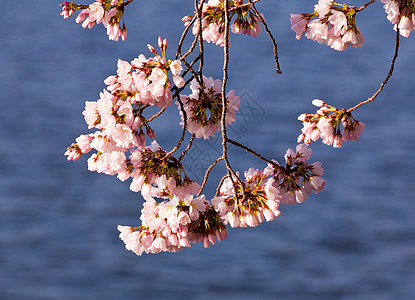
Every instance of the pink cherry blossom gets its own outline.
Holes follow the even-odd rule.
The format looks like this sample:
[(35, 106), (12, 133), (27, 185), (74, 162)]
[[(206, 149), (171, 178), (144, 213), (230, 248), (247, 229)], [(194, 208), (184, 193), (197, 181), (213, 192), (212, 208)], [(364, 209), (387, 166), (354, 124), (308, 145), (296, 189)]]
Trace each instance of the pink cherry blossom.
[[(221, 90), (222, 84), (220, 80), (215, 80), (211, 77), (208, 78), (203, 75), (203, 92), (201, 95), (201, 90), (198, 81), (194, 79), (191, 83), (190, 87), (193, 93), (188, 96), (184, 95), (179, 95), (187, 115), (187, 130), (191, 133), (196, 135), (196, 138), (202, 138), (207, 139), (215, 134), (215, 132), (220, 130), (220, 123), (222, 111), (222, 101)], [(225, 119), (227, 125), (232, 123), (236, 120), (235, 111), (239, 110), (240, 97), (235, 95), (235, 90), (231, 90), (226, 94), (227, 108)], [(184, 126), (184, 116), (181, 110), (180, 111), (182, 121), (180, 124)], [(179, 103), (177, 103), (180, 109)]]

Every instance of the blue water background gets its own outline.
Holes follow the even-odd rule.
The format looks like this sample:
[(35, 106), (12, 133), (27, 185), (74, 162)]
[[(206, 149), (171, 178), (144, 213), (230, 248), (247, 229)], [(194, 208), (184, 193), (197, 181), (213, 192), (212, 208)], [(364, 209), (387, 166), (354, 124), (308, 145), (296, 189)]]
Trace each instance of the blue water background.
[[(358, 142), (347, 143), (339, 150), (318, 143), (311, 144), (314, 153), (310, 161), (322, 160), (327, 182), (325, 190), (300, 205), (281, 207), (282, 215), (276, 220), (252, 229), (229, 229), (229, 238), (208, 249), (196, 245), (179, 253), (137, 256), (126, 250), (118, 237), (117, 224), (137, 225), (142, 199), (114, 177), (88, 172), (85, 159), (68, 163), (63, 154), (75, 137), (88, 131), (81, 114), (85, 100), (96, 100), (107, 76), (114, 74), (118, 58), (130, 61), (141, 53), (150, 56), (145, 44), (155, 44), (160, 34), (170, 42), (168, 53), (172, 57), (183, 25), (179, 18), (192, 12), (192, 0), (136, 1), (127, 10), (128, 41), (124, 42), (109, 42), (102, 25), (87, 31), (72, 19), (64, 20), (59, 16), (60, 8), (55, 1), (38, 0), (34, 1), (9, 1), (1, 11), (0, 44), (0, 68), (1, 102), (0, 121), (0, 299), (339, 299), (415, 299), (415, 134), (414, 32), (408, 39), (402, 38), (400, 52), (393, 77), (375, 102), (356, 111), (356, 118), (367, 125)], [(310, 100), (320, 98), (335, 106), (348, 108), (372, 95), (384, 79), (393, 55), (395, 35), (379, 1), (358, 16), (358, 24), (367, 41), (365, 46), (340, 53), (304, 38), (298, 41), (290, 28), (289, 13), (311, 12), (315, 1), (263, 1), (256, 5), (264, 14), (277, 40), (283, 75), (276, 77), (270, 41), (263, 32), (258, 38), (232, 35), (229, 88), (246, 95), (246, 103), (256, 105), (256, 112), (239, 124), (234, 133), (239, 140), (266, 156), (281, 161), (286, 149), (295, 147), (301, 124), (296, 119), (300, 113), (316, 111)], [(157, 124), (158, 142), (168, 150), (178, 138), (179, 120), (175, 106)], [(242, 172), (252, 166), (263, 169), (264, 163), (233, 147), (231, 151), (231, 162), (235, 169)], [(207, 44), (206, 75), (221, 78), (221, 48)], [(220, 166), (210, 180), (206, 192), (210, 197), (223, 171)], [(354, 1), (357, 7), (367, 1)], [(214, 159), (214, 150), (208, 150)]]

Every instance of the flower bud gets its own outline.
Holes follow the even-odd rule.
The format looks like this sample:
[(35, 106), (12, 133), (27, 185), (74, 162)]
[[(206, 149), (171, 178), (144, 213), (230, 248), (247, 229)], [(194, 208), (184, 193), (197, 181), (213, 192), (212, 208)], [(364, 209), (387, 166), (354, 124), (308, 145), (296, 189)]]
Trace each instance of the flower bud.
[(321, 100), (317, 99), (314, 99), (312, 102), (313, 105), (319, 107), (320, 107), (324, 106), (325, 102)]
[(151, 52), (157, 55), (157, 54), (154, 47), (152, 45), (148, 44), (147, 45), (147, 46), (150, 52)]

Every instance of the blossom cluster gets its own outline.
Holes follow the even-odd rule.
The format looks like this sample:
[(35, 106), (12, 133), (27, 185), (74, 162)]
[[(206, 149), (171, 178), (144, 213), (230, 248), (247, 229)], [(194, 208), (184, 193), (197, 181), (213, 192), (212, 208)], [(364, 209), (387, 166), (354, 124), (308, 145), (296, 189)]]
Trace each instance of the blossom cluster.
[[(202, 17), (201, 21), (202, 25), (202, 35), (204, 40), (210, 43), (210, 42), (223, 47), (225, 44), (224, 38), (225, 38), (224, 32), (225, 24), (224, 0), (210, 0), (202, 5)], [(255, 37), (262, 32), (261, 26), (259, 24), (262, 20), (259, 19), (253, 10), (249, 5), (242, 6), (244, 0), (235, 0), (229, 1), (230, 15), (231, 20), (235, 15), (235, 19), (231, 26), (231, 31), (235, 34), (243, 34)], [(188, 26), (191, 21), (196, 17), (192, 15), (183, 17), (184, 26)], [(196, 19), (193, 26), (192, 32), (195, 36), (198, 34), (200, 25)], [(263, 20), (264, 15), (260, 14)]]
[(314, 12), (310, 14), (291, 14), (291, 20), (292, 28), (296, 34), (296, 38), (300, 39), (304, 32), (306, 37), (321, 44), (323, 43), (338, 51), (342, 51), (346, 50), (348, 46), (357, 47), (363, 46), (365, 40), (358, 27), (355, 23), (356, 17), (356, 8), (347, 6), (346, 4), (340, 6), (332, 0), (319, 0), (317, 4), (314, 7)]
[[(263, 170), (256, 170), (251, 168), (244, 174), (245, 180), (242, 184), (234, 179), (227, 178), (223, 183), (220, 189), (220, 196), (211, 200), (225, 224), (229, 223), (231, 227), (255, 227), (265, 220), (269, 221), (273, 220), (280, 215), (279, 204), (292, 204), (305, 202), (311, 192), (317, 193), (323, 189), (325, 181), (321, 176), (324, 172), (320, 161), (309, 165), (308, 160), (313, 152), (304, 144), (298, 144), (295, 153), (289, 148), (285, 155), (286, 166), (281, 165), (275, 160), (271, 163)], [(235, 185), (237, 192), (235, 194)]]
[[(203, 196), (199, 197), (194, 197), (190, 195), (181, 198), (173, 195), (169, 200), (159, 203), (152, 198), (147, 198), (142, 210), (140, 219), (142, 224), (140, 227), (118, 226), (120, 233), (120, 238), (125, 244), (126, 249), (131, 251), (139, 255), (143, 253), (176, 252), (186, 247), (190, 247), (192, 243), (202, 242), (206, 248), (215, 243), (215, 239), (219, 241), (227, 237), (227, 232), (226, 228), (220, 220), (216, 212)], [(159, 179), (159, 184), (164, 185), (165, 177)]]
[(385, 12), (387, 13), (387, 19), (393, 24), (395, 24), (394, 28), (396, 31), (398, 27), (401, 35), (405, 37), (409, 37), (411, 31), (415, 29), (415, 1), (411, 0), (380, 0), (384, 5)]
[(316, 99), (311, 102), (319, 108), (315, 114), (302, 114), (297, 118), (303, 122), (303, 128), (301, 129), (302, 133), (298, 136), (298, 142), (303, 142), (309, 145), (313, 141), (317, 141), (320, 137), (325, 145), (332, 145), (336, 148), (341, 148), (343, 141), (356, 141), (363, 131), (365, 124), (356, 120), (351, 113), (345, 110), (339, 110), (336, 108), (327, 104), (321, 100)]
[(61, 14), (65, 19), (71, 17), (76, 10), (81, 10), (76, 19), (77, 24), (82, 22), (82, 27), (91, 29), (96, 24), (102, 23), (107, 30), (107, 34), (110, 40), (118, 41), (120, 37), (124, 41), (127, 36), (127, 29), (123, 20), (123, 26), (121, 27), (120, 23), (123, 18), (124, 8), (127, 2), (123, 0), (99, 0), (89, 5), (79, 5), (75, 3), (66, 1), (62, 5), (62, 12)]
[(286, 162), (285, 166), (279, 164), (275, 160), (273, 164), (268, 164), (268, 168), (272, 169), (273, 184), (279, 192), (281, 197), (281, 203), (290, 205), (304, 202), (313, 191), (316, 194), (324, 188), (325, 181), (321, 176), (324, 172), (321, 162), (318, 161), (310, 165), (309, 165), (308, 161), (313, 151), (304, 144), (298, 144), (295, 153), (292, 149), (288, 149), (284, 157)]
[[(260, 170), (251, 168), (244, 174), (245, 180), (243, 185), (234, 178), (232, 180), (228, 177), (223, 183), (220, 189), (220, 196), (211, 200), (224, 223), (228, 224), (232, 227), (256, 227), (265, 220), (269, 221), (273, 220), (280, 215), (279, 206), (281, 198), (277, 189), (272, 185), (273, 181), (269, 177), (271, 174), (271, 169), (267, 168), (264, 170)], [(234, 183), (236, 187), (237, 193), (235, 193)]]
[(88, 170), (111, 175), (118, 175), (119, 179), (123, 181), (130, 177), (137, 179), (140, 173), (134, 170), (141, 167), (137, 162), (137, 157), (141, 157), (143, 152), (162, 152), (156, 143), (146, 149), (146, 142), (145, 135), (154, 140), (156, 134), (143, 114), (146, 108), (151, 106), (166, 107), (172, 104), (173, 100), (171, 90), (171, 83), (167, 75), (168, 70), (172, 75), (176, 86), (182, 86), (184, 81), (180, 74), (182, 70), (181, 62), (177, 60), (173, 61), (165, 59), (165, 54), (168, 42), (159, 38), (158, 44), (162, 52), (162, 56), (157, 54), (153, 46), (149, 45), (149, 49), (158, 56), (147, 59), (142, 54), (130, 63), (118, 59), (117, 70), (117, 75), (109, 76), (104, 82), (109, 86), (101, 92), (99, 100), (95, 101), (86, 101), (83, 114), (89, 129), (95, 128), (99, 130), (90, 134), (79, 136), (66, 152), (69, 160), (75, 160), (93, 149), (97, 151), (88, 160)]
[[(196, 135), (196, 138), (202, 138), (207, 139), (210, 137), (214, 136), (215, 132), (220, 130), (220, 124), (222, 112), (222, 97), (221, 92), (222, 84), (220, 80), (215, 80), (211, 77), (208, 78), (204, 75), (202, 76), (203, 82), (201, 87), (197, 79), (193, 79), (190, 85), (190, 88), (192, 92), (190, 95), (180, 95), (187, 117), (187, 130), (191, 133)], [(235, 90), (230, 90), (226, 96), (227, 107), (225, 120), (227, 125), (232, 123), (236, 120), (235, 111), (239, 110), (240, 97), (235, 95)], [(184, 115), (180, 109), (182, 124), (184, 127)]]
[[(312, 193), (316, 194), (323, 190), (326, 182), (322, 177), (324, 173), (321, 162), (308, 163), (313, 151), (307, 146), (321, 138), (323, 143), (339, 149), (344, 141), (356, 141), (362, 133), (365, 125), (354, 118), (350, 112), (360, 105), (348, 110), (337, 108), (317, 99), (311, 103), (319, 108), (314, 114), (301, 114), (298, 118), (303, 124), (295, 150), (287, 149), (283, 163), (267, 159), (242, 145), (238, 146), (268, 162), (263, 169), (250, 168), (240, 176), (226, 163), (227, 174), (220, 182), (214, 197), (210, 198), (202, 194), (209, 172), (218, 162), (227, 160), (226, 148), (206, 172), (204, 182), (200, 185), (188, 176), (181, 161), (193, 144), (195, 138), (208, 139), (236, 120), (235, 114), (239, 109), (241, 99), (231, 89), (222, 100), (222, 81), (203, 75), (203, 46), (192, 64), (186, 61), (196, 45), (196, 39), (187, 54), (181, 57), (179, 50), (175, 61), (166, 58), (167, 41), (159, 36), (158, 43), (159, 52), (151, 44), (146, 45), (154, 57), (148, 58), (141, 54), (130, 62), (118, 60), (116, 74), (105, 78), (106, 88), (101, 92), (98, 101), (86, 101), (83, 114), (88, 127), (96, 132), (80, 135), (65, 153), (68, 160), (75, 160), (92, 151), (87, 163), (89, 170), (116, 176), (122, 181), (130, 180), (130, 190), (140, 193), (144, 201), (140, 216), (141, 226), (118, 226), (119, 236), (127, 249), (138, 255), (145, 253), (176, 252), (199, 242), (206, 248), (227, 237), (227, 227), (255, 227), (265, 221), (272, 221), (281, 214), (280, 207), (304, 202)], [(338, 51), (346, 50), (348, 46), (359, 47), (366, 43), (356, 24), (356, 14), (363, 9), (339, 4), (332, 0), (319, 0), (311, 14), (291, 14), (291, 24), (298, 40), (303, 35), (321, 44), (325, 44)], [(126, 39), (126, 28), (123, 19), (124, 7), (134, 0), (99, 0), (87, 6), (66, 2), (62, 6), (62, 15), (65, 19), (71, 17), (75, 11), (81, 10), (75, 21), (89, 28), (101, 23), (106, 27), (110, 40)], [(225, 0), (198, 1), (200, 10), (194, 15), (184, 17), (185, 26), (193, 26), (192, 35), (200, 35), (207, 42), (225, 46)], [(244, 34), (255, 37), (262, 31), (260, 23), (266, 24), (262, 15), (258, 13), (252, 1), (228, 0), (230, 29), (234, 34)], [(175, 148), (169, 152), (163, 149), (156, 141), (156, 133), (149, 124), (172, 105), (175, 98), (181, 119), (182, 136)], [(388, 18), (403, 36), (409, 36), (411, 30), (415, 30), (415, 1), (382, 0)], [(180, 148), (188, 133), (192, 135), (186, 148), (178, 159), (173, 154)], [(222, 143), (239, 144), (226, 138), (226, 131)], [(193, 69), (198, 60), (200, 64), (197, 72)], [(192, 74), (186, 82), (183, 77), (187, 74)], [(159, 111), (148, 117), (150, 110)], [(182, 61), (188, 68), (183, 72)], [(191, 92), (183, 92), (188, 85)]]

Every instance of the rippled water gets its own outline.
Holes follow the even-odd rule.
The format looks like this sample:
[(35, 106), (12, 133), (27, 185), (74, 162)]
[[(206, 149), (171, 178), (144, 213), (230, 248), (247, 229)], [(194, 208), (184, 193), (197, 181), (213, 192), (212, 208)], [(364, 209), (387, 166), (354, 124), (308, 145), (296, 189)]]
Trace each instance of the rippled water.
[[(145, 44), (154, 43), (159, 35), (169, 39), (171, 55), (182, 28), (181, 17), (192, 11), (192, 1), (138, 1), (130, 6), (126, 16), (129, 36), (126, 43), (108, 41), (103, 29), (84, 30), (72, 20), (62, 20), (55, 1), (8, 1), (2, 17), (0, 64), (1, 98), (2, 102), (0, 133), (0, 289), (0, 299), (380, 299), (415, 299), (415, 187), (414, 136), (415, 90), (413, 70), (414, 36), (402, 40), (396, 71), (384, 91), (375, 102), (357, 111), (356, 116), (367, 125), (359, 142), (345, 144), (339, 151), (318, 143), (311, 145), (314, 152), (312, 160), (322, 160), (327, 182), (325, 190), (299, 206), (283, 207), (279, 219), (252, 229), (232, 229), (227, 239), (209, 249), (196, 245), (179, 253), (137, 256), (125, 250), (116, 230), (116, 224), (137, 225), (142, 202), (138, 195), (128, 190), (128, 184), (111, 177), (88, 172), (84, 160), (73, 163), (66, 162), (63, 152), (76, 136), (88, 131), (81, 114), (85, 100), (96, 100), (106, 77), (114, 73), (118, 57), (129, 61), (141, 53), (149, 54)], [(296, 118), (300, 113), (314, 111), (310, 100), (319, 97), (338, 107), (349, 107), (373, 94), (386, 75), (394, 48), (394, 32), (379, 2), (364, 11), (357, 23), (368, 41), (364, 47), (340, 53), (305, 39), (297, 41), (290, 29), (289, 14), (311, 11), (314, 4), (307, 1), (264, 1), (257, 5), (264, 13), (278, 41), (283, 76), (275, 77), (271, 45), (264, 33), (255, 39), (239, 36), (232, 36), (230, 79), (229, 87), (244, 95), (245, 103), (255, 110), (245, 109), (251, 115), (235, 126), (233, 133), (238, 139), (267, 156), (281, 160), (287, 147), (295, 147), (300, 125)], [(158, 124), (161, 131), (157, 139), (163, 145), (174, 145), (178, 119), (173, 107), (171, 113)], [(264, 167), (261, 162), (232, 147), (231, 163), (240, 172), (251, 166)], [(207, 75), (221, 78), (221, 50), (208, 44)], [(214, 146), (200, 143), (206, 155), (216, 156)], [(212, 177), (208, 189), (214, 190), (216, 180)], [(201, 176), (197, 168), (192, 168), (193, 176)], [(215, 177), (222, 176), (220, 167)]]

